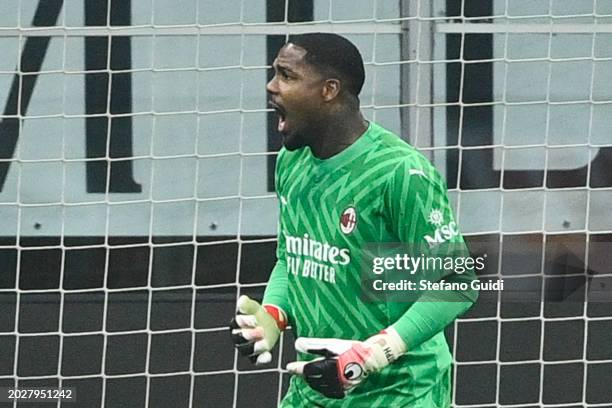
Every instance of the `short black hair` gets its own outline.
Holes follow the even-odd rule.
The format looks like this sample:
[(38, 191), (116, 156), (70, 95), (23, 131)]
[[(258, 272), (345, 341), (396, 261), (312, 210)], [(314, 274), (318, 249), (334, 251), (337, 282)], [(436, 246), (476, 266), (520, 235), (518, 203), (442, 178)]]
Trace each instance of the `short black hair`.
[(365, 78), (365, 73), (362, 56), (356, 46), (345, 38), (339, 35), (331, 33), (309, 33), (297, 35), (289, 35), (288, 42), (300, 47), (307, 51), (304, 59), (309, 63), (320, 69), (324, 74), (332, 73), (339, 76), (342, 83), (351, 94), (357, 98), (362, 88)]

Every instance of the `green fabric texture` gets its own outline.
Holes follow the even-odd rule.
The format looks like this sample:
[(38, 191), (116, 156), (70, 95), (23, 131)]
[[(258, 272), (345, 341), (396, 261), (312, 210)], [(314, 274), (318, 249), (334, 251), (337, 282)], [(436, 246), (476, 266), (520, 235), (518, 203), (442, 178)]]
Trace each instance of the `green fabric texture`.
[[(308, 147), (293, 151), (281, 150), (277, 161), (276, 188), (279, 199), (280, 213), (277, 253), (278, 260), (269, 280), (263, 302), (277, 305), (285, 310), (296, 336), (363, 340), (392, 325), (408, 346), (408, 353), (378, 373), (372, 375), (341, 400), (328, 399), (312, 389), (300, 378), (292, 377), (290, 390), (282, 406), (335, 407), (420, 407), (417, 402), (429, 393), (448, 376), (452, 359), (442, 330), (472, 305), (479, 294), (474, 290), (445, 291), (443, 295), (435, 291), (418, 291), (418, 298), (407, 301), (393, 295), (381, 295), (373, 299), (364, 295), (364, 265), (370, 265), (375, 254), (367, 245), (373, 243), (400, 243), (425, 245), (432, 253), (448, 244), (453, 243), (465, 249), (463, 239), (456, 226), (447, 195), (444, 181), (427, 158), (392, 133), (371, 122), (368, 129), (358, 140), (338, 154), (326, 160), (316, 159)], [(425, 277), (434, 281), (443, 279), (447, 282), (469, 283), (476, 278), (472, 268), (463, 273), (419, 271), (407, 278), (414, 280)], [(292, 405), (296, 397), (302, 405)], [(313, 357), (299, 355), (300, 360)]]

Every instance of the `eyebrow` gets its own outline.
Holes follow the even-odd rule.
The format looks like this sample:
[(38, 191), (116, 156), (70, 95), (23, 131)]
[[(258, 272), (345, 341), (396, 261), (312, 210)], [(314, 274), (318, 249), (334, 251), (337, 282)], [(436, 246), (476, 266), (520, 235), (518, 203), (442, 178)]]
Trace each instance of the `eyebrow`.
[(295, 74), (296, 74), (296, 72), (290, 68), (284, 65), (282, 65), (276, 62), (274, 62), (272, 66), (273, 66), (273, 68), (277, 70), (281, 70)]

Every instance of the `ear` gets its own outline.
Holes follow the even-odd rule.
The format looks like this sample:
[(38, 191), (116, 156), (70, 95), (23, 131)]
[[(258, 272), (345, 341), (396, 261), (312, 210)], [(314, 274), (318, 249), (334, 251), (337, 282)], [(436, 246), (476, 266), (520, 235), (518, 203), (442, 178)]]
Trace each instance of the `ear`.
[(340, 81), (337, 79), (327, 79), (324, 83), (322, 91), (322, 95), (325, 102), (331, 101), (339, 95), (340, 91)]

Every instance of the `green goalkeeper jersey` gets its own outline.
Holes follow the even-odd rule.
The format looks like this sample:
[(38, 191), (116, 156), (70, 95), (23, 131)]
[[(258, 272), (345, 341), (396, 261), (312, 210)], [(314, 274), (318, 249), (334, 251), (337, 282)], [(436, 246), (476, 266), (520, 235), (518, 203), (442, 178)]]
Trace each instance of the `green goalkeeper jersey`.
[[(286, 311), (296, 336), (363, 340), (392, 325), (407, 344), (409, 352), (379, 373), (372, 375), (341, 400), (328, 399), (312, 389), (299, 377), (292, 378), (289, 393), (299, 394), (304, 406), (345, 407), (397, 407), (410, 406), (442, 379), (451, 364), (451, 357), (442, 329), (473, 304), (477, 295), (473, 290), (456, 291), (444, 302), (436, 302), (436, 293), (423, 290), (417, 302), (385, 301), (383, 297), (377, 301), (364, 301), (361, 263), (367, 243), (421, 243), (431, 247), (452, 242), (463, 242), (448, 202), (445, 184), (431, 162), (394, 134), (371, 122), (366, 132), (351, 145), (333, 157), (323, 160), (316, 158), (308, 147), (290, 151), (283, 148), (279, 154), (276, 169), (276, 186), (280, 207), (280, 216), (276, 265), (271, 275), (264, 298), (264, 303), (276, 304)], [(448, 282), (469, 282), (474, 279), (473, 269), (465, 273), (438, 277)]]

